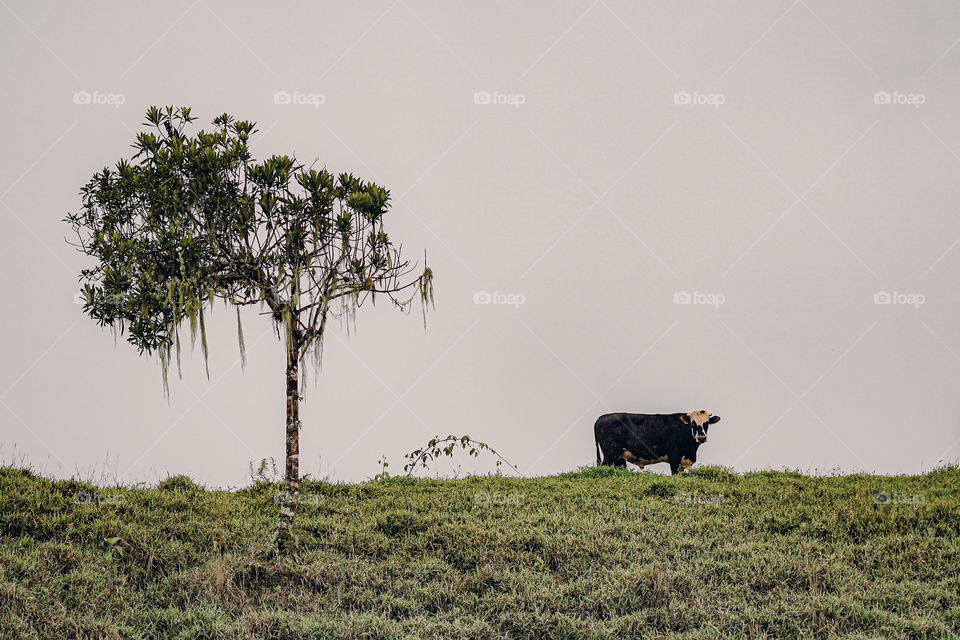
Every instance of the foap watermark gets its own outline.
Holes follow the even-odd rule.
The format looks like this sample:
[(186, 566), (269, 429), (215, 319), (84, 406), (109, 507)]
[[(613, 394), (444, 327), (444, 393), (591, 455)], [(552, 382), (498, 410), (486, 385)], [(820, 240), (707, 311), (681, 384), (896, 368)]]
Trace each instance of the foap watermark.
[[(124, 297), (120, 294), (104, 294), (101, 299), (105, 304), (113, 306), (122, 306), (124, 302)], [(82, 291), (79, 291), (73, 294), (73, 303), (77, 305), (84, 305), (87, 300), (86, 294)]]
[(476, 505), (488, 505), (492, 504), (499, 505), (513, 505), (518, 506), (523, 504), (524, 498), (523, 494), (517, 493), (490, 492), (480, 491), (473, 494), (473, 503)]
[(711, 106), (717, 109), (726, 102), (725, 94), (719, 93), (706, 93), (698, 91), (687, 91), (684, 90), (673, 93), (673, 102), (677, 105), (698, 105)]
[(74, 504), (101, 505), (118, 505), (123, 504), (126, 500), (126, 496), (117, 494), (112, 494), (93, 491), (80, 491), (75, 494), (72, 500)]
[(525, 303), (526, 299), (525, 295), (521, 293), (507, 293), (496, 291), (491, 292), (487, 291), (476, 291), (473, 296), (474, 305), (500, 305), (511, 306), (518, 308)]
[(673, 296), (674, 304), (681, 305), (700, 305), (711, 306), (717, 308), (725, 303), (726, 299), (725, 295), (721, 293), (711, 293), (695, 291), (676, 291)]
[(275, 104), (280, 105), (311, 106), (317, 109), (326, 102), (325, 95), (320, 93), (306, 93), (298, 91), (288, 91), (283, 90), (275, 92), (273, 98)]
[(108, 93), (97, 91), (89, 91), (81, 90), (73, 93), (73, 104), (80, 105), (111, 106), (118, 108), (124, 104), (126, 100), (125, 95), (120, 93)]
[(904, 93), (897, 91), (890, 92), (881, 90), (874, 93), (873, 98), (874, 104), (881, 105), (895, 105), (912, 106), (917, 109), (926, 102), (926, 98), (925, 94), (919, 93)]
[(896, 291), (876, 291), (873, 296), (873, 300), (875, 305), (892, 305), (911, 306), (916, 309), (925, 303), (926, 299), (925, 295), (920, 293), (908, 293)]
[(525, 94), (519, 93), (505, 93), (498, 91), (488, 92), (490, 91), (480, 91), (473, 94), (473, 100), (475, 105), (489, 105), (510, 106), (517, 108), (525, 104), (526, 100)]
[(922, 494), (913, 494), (895, 493), (879, 492), (873, 495), (874, 504), (881, 505), (903, 504), (912, 505), (919, 505), (925, 502), (925, 496)]

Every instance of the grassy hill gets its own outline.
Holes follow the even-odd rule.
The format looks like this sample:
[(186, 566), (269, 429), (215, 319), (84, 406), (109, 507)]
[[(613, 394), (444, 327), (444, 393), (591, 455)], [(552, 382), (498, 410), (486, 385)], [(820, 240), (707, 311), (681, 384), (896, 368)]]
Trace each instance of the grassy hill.
[(73, 481), (53, 481), (9, 468), (0, 470), (0, 638), (185, 638), (656, 638), (955, 638), (960, 624), (960, 469), (947, 468), (917, 477), (855, 476), (816, 478), (778, 471), (737, 475), (718, 468), (701, 468), (683, 476), (667, 477), (597, 468), (553, 477), (529, 479), (478, 477), (456, 480), (390, 480), (356, 485), (306, 484), (298, 522), (296, 555), (275, 561), (267, 557), (276, 514), (275, 487), (265, 483), (235, 492), (202, 490), (180, 476), (151, 489), (99, 488)]

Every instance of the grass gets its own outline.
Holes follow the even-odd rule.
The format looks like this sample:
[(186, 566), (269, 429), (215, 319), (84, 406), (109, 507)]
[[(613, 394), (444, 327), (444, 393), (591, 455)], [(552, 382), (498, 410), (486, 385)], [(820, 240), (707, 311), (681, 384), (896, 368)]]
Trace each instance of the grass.
[(0, 468), (0, 639), (83, 639), (520, 638), (957, 638), (960, 620), (960, 471), (953, 466), (915, 477), (842, 476), (814, 477), (778, 472), (737, 474), (708, 466), (674, 478), (601, 468), (544, 478), (474, 477), (456, 480), (387, 480), (355, 485), (305, 483), (293, 556), (269, 559), (277, 487), (265, 482), (234, 492), (203, 490), (183, 476), (168, 479), (155, 489), (101, 488), (75, 481), (52, 481), (22, 469)]

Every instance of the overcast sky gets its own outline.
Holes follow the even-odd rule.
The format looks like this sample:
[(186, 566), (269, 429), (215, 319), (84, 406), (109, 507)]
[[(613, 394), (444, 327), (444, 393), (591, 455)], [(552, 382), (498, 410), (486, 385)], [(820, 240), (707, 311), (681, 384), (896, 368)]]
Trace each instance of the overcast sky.
[[(387, 229), (412, 257), (426, 255), (436, 275), (437, 305), (424, 331), (418, 308), (408, 317), (385, 306), (362, 309), (354, 331), (335, 325), (327, 337), (322, 374), (309, 379), (302, 415), (301, 470), (342, 481), (360, 481), (377, 473), (381, 455), (399, 472), (403, 455), (436, 434), (469, 434), (496, 447), (526, 475), (553, 474), (595, 462), (593, 421), (604, 412), (710, 411), (723, 417), (700, 452), (700, 463), (748, 469), (914, 473), (960, 458), (960, 295), (956, 275), (960, 266), (960, 5), (953, 2), (626, 2), (301, 2), (270, 6), (255, 2), (38, 2), (2, 0), (0, 6), (2, 148), (0, 159), (0, 283), (0, 458), (20, 459), (55, 477), (105, 472), (124, 482), (149, 481), (182, 472), (210, 486), (246, 485), (248, 462), (283, 455), (283, 351), (267, 320), (252, 311), (244, 316), (249, 363), (241, 373), (233, 312), (217, 306), (211, 320), (210, 380), (205, 379), (200, 353), (185, 356), (183, 377), (164, 398), (159, 364), (85, 317), (73, 300), (84, 258), (65, 243), (64, 215), (79, 208), (78, 191), (94, 171), (128, 156), (148, 105), (190, 105), (203, 126), (223, 111), (259, 123), (252, 149), (259, 159), (279, 152), (378, 181), (394, 194)], [(490, 471), (483, 459), (462, 461), (461, 473)]]

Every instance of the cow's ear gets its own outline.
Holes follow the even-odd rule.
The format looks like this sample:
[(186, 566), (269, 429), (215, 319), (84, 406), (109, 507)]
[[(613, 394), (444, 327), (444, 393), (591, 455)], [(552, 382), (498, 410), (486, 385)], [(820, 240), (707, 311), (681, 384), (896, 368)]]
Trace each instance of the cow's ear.
[(709, 423), (712, 424), (713, 424), (720, 421), (720, 416), (718, 416), (714, 415), (716, 416), (711, 416), (710, 420), (709, 418)]
[(686, 414), (681, 414), (680, 417), (681, 422), (685, 424), (689, 424), (689, 416)]

